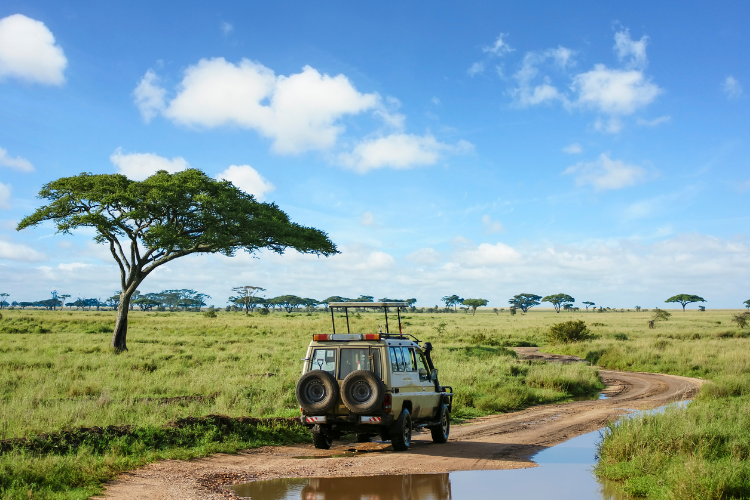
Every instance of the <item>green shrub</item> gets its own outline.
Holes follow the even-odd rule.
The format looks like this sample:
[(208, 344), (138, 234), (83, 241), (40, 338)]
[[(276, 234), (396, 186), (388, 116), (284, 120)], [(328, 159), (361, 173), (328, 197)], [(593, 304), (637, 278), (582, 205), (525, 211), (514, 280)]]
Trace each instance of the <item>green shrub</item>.
[(568, 343), (582, 341), (590, 339), (591, 335), (583, 320), (578, 320), (576, 321), (569, 321), (555, 324), (551, 326), (547, 335), (548, 342), (555, 344), (560, 343)]
[(203, 316), (207, 318), (216, 318), (217, 316), (217, 315), (214, 309), (212, 308), (202, 314), (204, 315)]
[(623, 341), (627, 341), (628, 339), (627, 335), (623, 333), (616, 333), (612, 336), (616, 340)]

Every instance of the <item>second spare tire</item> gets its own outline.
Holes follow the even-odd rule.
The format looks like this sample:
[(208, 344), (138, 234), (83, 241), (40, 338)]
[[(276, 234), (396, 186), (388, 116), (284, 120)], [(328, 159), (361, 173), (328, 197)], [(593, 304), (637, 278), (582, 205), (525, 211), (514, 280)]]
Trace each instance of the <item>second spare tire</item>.
[(344, 380), (342, 384), (341, 398), (348, 409), (354, 413), (360, 414), (380, 411), (385, 397), (385, 386), (381, 379), (372, 371), (364, 370), (357, 370), (350, 373)]
[(332, 410), (338, 400), (339, 392), (338, 384), (334, 377), (329, 372), (321, 370), (311, 370), (301, 376), (296, 386), (296, 394), (297, 400), (301, 408), (307, 412), (313, 414), (322, 414)]

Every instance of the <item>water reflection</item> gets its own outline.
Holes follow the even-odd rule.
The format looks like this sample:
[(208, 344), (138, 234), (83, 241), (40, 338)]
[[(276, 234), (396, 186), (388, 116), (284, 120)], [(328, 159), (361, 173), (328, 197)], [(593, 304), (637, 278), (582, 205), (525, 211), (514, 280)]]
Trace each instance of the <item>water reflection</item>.
[(522, 498), (528, 500), (546, 499), (566, 500), (622, 500), (611, 488), (598, 482), (591, 471), (596, 461), (596, 444), (601, 436), (599, 430), (570, 439), (565, 442), (542, 451), (532, 458), (540, 467), (525, 469), (486, 471), (461, 471), (448, 474), (425, 474), (331, 478), (296, 478), (254, 482), (231, 487), (238, 496), (261, 500), (481, 500), (511, 499)]

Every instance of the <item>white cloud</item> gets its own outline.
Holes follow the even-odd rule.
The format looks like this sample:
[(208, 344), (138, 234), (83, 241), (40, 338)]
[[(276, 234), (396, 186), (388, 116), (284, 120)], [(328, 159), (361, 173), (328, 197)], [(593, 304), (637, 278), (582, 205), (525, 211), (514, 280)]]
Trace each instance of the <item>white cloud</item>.
[(233, 30), (233, 25), (228, 22), (224, 21), (223, 20), (220, 24), (220, 28), (224, 36), (226, 36), (230, 34)]
[(433, 96), (431, 100), (431, 103), (434, 105), (438, 106), (442, 104), (441, 100), (437, 97), (435, 96)]
[(0, 209), (10, 209), (11, 207), (10, 198), (11, 200), (11, 192), (12, 188), (10, 184), (6, 184), (0, 183)]
[(577, 186), (590, 185), (597, 191), (614, 190), (632, 186), (644, 181), (646, 176), (646, 170), (639, 166), (626, 163), (620, 160), (613, 160), (606, 153), (602, 153), (597, 160), (590, 162), (580, 162), (567, 168), (563, 173), (566, 175), (574, 175)]
[(185, 159), (181, 157), (176, 157), (172, 159), (165, 158), (152, 153), (123, 153), (121, 148), (117, 148), (110, 158), (111, 162), (115, 165), (117, 172), (133, 180), (143, 180), (160, 170), (165, 170), (168, 172), (173, 173), (184, 170), (190, 166)]
[(254, 195), (258, 201), (264, 201), (266, 193), (275, 190), (275, 186), (261, 176), (254, 168), (249, 165), (232, 165), (217, 175), (217, 179), (223, 179), (231, 181), (234, 185), (247, 193)]
[(166, 90), (159, 86), (159, 78), (153, 70), (149, 69), (139, 83), (133, 93), (135, 101), (143, 119), (147, 124), (150, 120), (165, 109), (165, 100)]
[(619, 60), (624, 63), (629, 67), (642, 68), (646, 66), (647, 62), (646, 48), (648, 43), (649, 37), (645, 35), (639, 40), (635, 41), (631, 39), (629, 30), (626, 29), (615, 34), (615, 44), (614, 49)]
[(743, 89), (739, 81), (732, 76), (728, 76), (725, 80), (722, 85), (722, 89), (729, 99), (737, 98), (742, 95)]
[(549, 101), (559, 100), (566, 103), (568, 99), (551, 83), (551, 79), (547, 76), (542, 77), (542, 83), (533, 83), (540, 71), (538, 67), (551, 59), (558, 68), (564, 69), (571, 61), (574, 51), (561, 46), (560, 47), (543, 51), (526, 53), (521, 67), (514, 75), (518, 85), (510, 91), (517, 105), (524, 107), (540, 104)]
[(640, 118), (636, 120), (636, 123), (641, 126), (654, 127), (671, 121), (671, 116), (667, 115), (662, 116), (658, 117), (651, 120), (648, 120)]
[(44, 254), (26, 245), (7, 242), (0, 240), (0, 259), (4, 259), (17, 261), (34, 262), (47, 260), (47, 256)]
[(622, 120), (618, 117), (612, 116), (614, 117), (604, 118), (599, 117), (595, 120), (594, 125), (595, 130), (605, 133), (616, 134), (620, 132), (624, 127)]
[(467, 73), (469, 76), (473, 77), (484, 72), (485, 68), (485, 66), (483, 62), (475, 62), (468, 68)]
[(573, 143), (565, 147), (561, 150), (564, 152), (568, 154), (581, 154), (583, 151), (583, 147), (578, 143)]
[(495, 244), (483, 243), (477, 247), (469, 250), (459, 252), (454, 259), (463, 266), (471, 268), (481, 268), (491, 266), (513, 264), (520, 262), (523, 259), (521, 253), (509, 246), (499, 242)]
[(377, 224), (373, 214), (369, 211), (365, 211), (362, 215), (360, 219), (360, 223), (365, 226), (373, 226)]
[(388, 167), (396, 169), (407, 169), (418, 166), (422, 166), (435, 164), (444, 153), (462, 153), (474, 149), (471, 144), (465, 141), (459, 141), (455, 146), (439, 142), (431, 135), (418, 136), (410, 134), (399, 133), (372, 139), (366, 139), (358, 143), (351, 153), (343, 153), (339, 155), (339, 160), (342, 165), (362, 173), (375, 169)]
[[(338, 137), (345, 129), (340, 118), (379, 108), (382, 104), (378, 94), (361, 94), (344, 75), (330, 76), (306, 65), (301, 72), (287, 76), (276, 76), (272, 70), (259, 63), (244, 59), (237, 64), (230, 63), (223, 58), (203, 59), (186, 69), (175, 98), (166, 105), (162, 115), (180, 124), (205, 127), (232, 126), (252, 129), (273, 140), (272, 149), (278, 153), (293, 154), (309, 150), (325, 150), (334, 146)], [(149, 111), (159, 107), (150, 106)]]
[(485, 47), (481, 50), (486, 53), (489, 53), (496, 56), (502, 56), (506, 54), (514, 51), (514, 49), (510, 47), (503, 39), (508, 35), (504, 33), (500, 33), (500, 34), (492, 46)]
[(501, 222), (493, 220), (489, 215), (484, 215), (482, 218), (482, 222), (485, 228), (485, 233), (489, 234), (494, 233), (498, 233), (503, 232), (504, 228)]
[(441, 254), (433, 248), (429, 247), (421, 248), (409, 254), (405, 258), (405, 260), (422, 266), (427, 265), (433, 265), (439, 263), (442, 259)]
[(592, 109), (605, 114), (629, 115), (651, 103), (662, 91), (659, 87), (646, 78), (640, 70), (627, 70), (611, 69), (602, 64), (596, 64), (592, 70), (576, 75), (573, 79), (572, 88), (578, 95), (574, 105), (581, 107)]
[(0, 20), (0, 80), (4, 77), (12, 77), (31, 82), (52, 85), (60, 85), (65, 82), (64, 71), (67, 65), (67, 60), (62, 50), (55, 42), (54, 36), (44, 23), (19, 14), (14, 14)]
[(32, 164), (26, 159), (19, 156), (14, 158), (9, 155), (5, 149), (0, 148), (0, 166), (12, 168), (18, 170), (25, 172), (33, 172), (34, 168)]

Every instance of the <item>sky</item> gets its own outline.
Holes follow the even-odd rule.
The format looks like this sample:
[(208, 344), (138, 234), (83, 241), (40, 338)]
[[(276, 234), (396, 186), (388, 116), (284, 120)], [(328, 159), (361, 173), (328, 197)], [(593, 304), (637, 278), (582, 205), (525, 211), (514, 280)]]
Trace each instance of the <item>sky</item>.
[(83, 172), (124, 175), (140, 181), (158, 170), (197, 168), (218, 179), (227, 179), (261, 201), (274, 201), (295, 222), (324, 230), (342, 253), (326, 258), (296, 252), (189, 256), (160, 267), (138, 287), (142, 293), (187, 287), (210, 295), (209, 305), (224, 306), (234, 286), (251, 285), (265, 288), (264, 296), (418, 298), (417, 306), (434, 306), (446, 295), (489, 299), (488, 307), (506, 307), (513, 294), (565, 294), (609, 308), (662, 307), (666, 298), (682, 293), (701, 295), (707, 308), (739, 308), (750, 296), (750, 69), (748, 65), (750, 5), (745, 2), (605, 2), (233, 2), (122, 2), (7, 0), (0, 4), (0, 292), (10, 293), (9, 302), (49, 299), (51, 291), (82, 298), (106, 298), (119, 290), (119, 272), (107, 248), (93, 242), (93, 229), (58, 235), (52, 223), (17, 231), (17, 223), (45, 203), (36, 196), (44, 183)]

